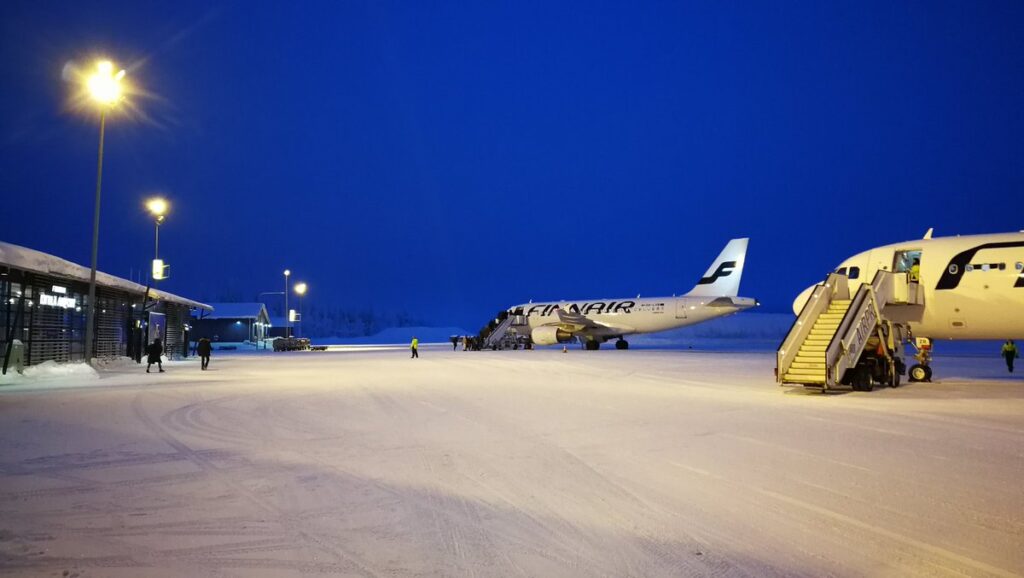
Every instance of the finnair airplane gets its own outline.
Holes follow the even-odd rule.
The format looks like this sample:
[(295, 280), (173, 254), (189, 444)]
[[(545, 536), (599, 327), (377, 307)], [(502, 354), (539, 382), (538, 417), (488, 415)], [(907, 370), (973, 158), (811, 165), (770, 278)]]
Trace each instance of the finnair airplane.
[(748, 238), (732, 239), (690, 293), (678, 297), (606, 299), (521, 304), (508, 309), (509, 314), (520, 320), (519, 326), (527, 325), (533, 344), (550, 345), (580, 339), (587, 350), (597, 350), (603, 342), (616, 338), (616, 349), (628, 349), (627, 335), (656, 332), (685, 326), (736, 313), (757, 305), (755, 299), (737, 297), (748, 243)]
[[(924, 238), (877, 247), (853, 256), (843, 261), (836, 270), (851, 280), (851, 293), (862, 283), (871, 283), (876, 271), (909, 272), (914, 260), (919, 260), (920, 284), (924, 292), (923, 306), (896, 309), (901, 316), (891, 320), (908, 324), (915, 336), (936, 339), (967, 340), (1024, 339), (1024, 232), (931, 238), (931, 228)], [(798, 316), (813, 290), (812, 286), (801, 293), (792, 304)]]
[[(919, 285), (923, 293), (923, 304), (888, 308), (885, 314), (890, 321), (907, 326), (915, 338), (961, 340), (987, 340), (1024, 339), (1024, 232), (933, 238), (930, 228), (924, 238), (872, 248), (844, 260), (835, 271), (850, 279), (851, 294), (862, 284), (871, 282), (878, 270), (909, 273), (915, 261), (919, 264)], [(798, 316), (815, 288), (810, 287), (801, 293), (792, 304)], [(932, 370), (917, 365), (910, 369), (911, 380), (916, 381), (929, 378)]]

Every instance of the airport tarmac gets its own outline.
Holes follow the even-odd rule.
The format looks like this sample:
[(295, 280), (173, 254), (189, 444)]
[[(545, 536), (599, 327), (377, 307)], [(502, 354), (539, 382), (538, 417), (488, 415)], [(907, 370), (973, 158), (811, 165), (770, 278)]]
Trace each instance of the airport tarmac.
[(778, 388), (773, 381), (774, 354), (647, 350), (466, 352), (426, 347), (416, 361), (403, 349), (346, 349), (324, 352), (216, 354), (206, 373), (193, 361), (170, 363), (163, 375), (121, 365), (80, 383), (73, 376), (0, 388), (0, 574), (8, 576), (554, 576), (1018, 576), (1024, 574), (1024, 379), (1007, 377), (1000, 358), (946, 358), (936, 361), (937, 383), (828, 396)]

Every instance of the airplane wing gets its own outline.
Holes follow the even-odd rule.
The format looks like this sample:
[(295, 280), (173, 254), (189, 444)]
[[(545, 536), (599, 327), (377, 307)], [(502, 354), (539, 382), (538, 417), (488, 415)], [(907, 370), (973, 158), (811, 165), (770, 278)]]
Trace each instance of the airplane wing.
[(556, 308), (554, 312), (558, 319), (558, 325), (560, 329), (575, 334), (617, 334), (632, 333), (634, 329), (624, 326), (617, 326), (605, 323), (595, 321), (582, 314), (566, 311), (560, 308)]

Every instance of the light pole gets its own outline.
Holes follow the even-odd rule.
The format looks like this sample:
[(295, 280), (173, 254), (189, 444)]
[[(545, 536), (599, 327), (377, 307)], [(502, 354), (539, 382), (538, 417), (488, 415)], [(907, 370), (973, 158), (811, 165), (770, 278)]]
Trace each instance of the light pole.
[(295, 291), (298, 296), (299, 300), (299, 304), (298, 313), (300, 333), (301, 333), (302, 313), (302, 299), (303, 295), (307, 292), (308, 287), (305, 282), (300, 282), (295, 285)]
[(101, 191), (105, 125), (107, 110), (122, 99), (122, 89), (120, 83), (125, 74), (125, 69), (115, 73), (113, 65), (110, 61), (99, 61), (96, 72), (86, 80), (86, 87), (90, 96), (100, 107), (100, 122), (96, 190), (95, 195), (89, 290), (86, 314), (85, 359), (91, 365), (94, 353), (94, 331), (96, 302), (96, 281), (101, 198)]
[(154, 281), (163, 279), (163, 265), (159, 261), (159, 227), (165, 219), (168, 208), (168, 203), (163, 198), (155, 197), (146, 202), (146, 206), (149, 211), (155, 218), (155, 240), (154, 263), (152, 270), (152, 276)]
[(291, 337), (291, 322), (288, 307), (289, 279), (291, 272), (287, 268), (284, 272), (285, 285), (284, 298), (285, 309), (284, 313), (285, 317), (285, 337)]

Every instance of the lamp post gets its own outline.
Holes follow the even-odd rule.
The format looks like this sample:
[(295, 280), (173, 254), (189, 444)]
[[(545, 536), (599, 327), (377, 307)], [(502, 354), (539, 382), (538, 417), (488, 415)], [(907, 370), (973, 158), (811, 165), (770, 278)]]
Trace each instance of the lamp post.
[(300, 337), (301, 335), (302, 311), (302, 299), (303, 295), (307, 292), (308, 287), (305, 282), (301, 282), (296, 284), (294, 289), (299, 299), (299, 303), (298, 314), (299, 319)]
[(86, 79), (86, 88), (93, 101), (98, 104), (100, 111), (99, 143), (94, 211), (89, 290), (86, 314), (85, 359), (91, 365), (94, 353), (94, 332), (96, 301), (96, 281), (101, 198), (101, 189), (105, 128), (105, 122), (108, 109), (121, 100), (122, 92), (120, 82), (125, 75), (125, 69), (115, 73), (113, 65), (110, 61), (100, 61), (94, 74)]
[(152, 276), (154, 281), (163, 279), (163, 264), (159, 262), (159, 227), (165, 219), (168, 208), (168, 203), (164, 199), (157, 197), (147, 201), (146, 206), (149, 211), (155, 218), (155, 241), (154, 260), (152, 270)]
[(285, 284), (284, 298), (285, 308), (284, 314), (285, 318), (285, 337), (291, 337), (291, 324), (288, 306), (289, 280), (291, 272), (287, 268), (284, 272)]

